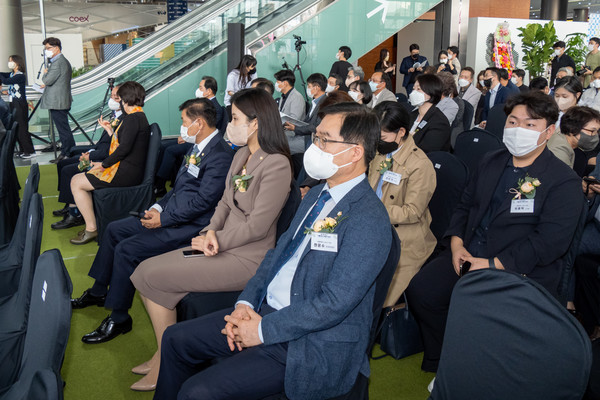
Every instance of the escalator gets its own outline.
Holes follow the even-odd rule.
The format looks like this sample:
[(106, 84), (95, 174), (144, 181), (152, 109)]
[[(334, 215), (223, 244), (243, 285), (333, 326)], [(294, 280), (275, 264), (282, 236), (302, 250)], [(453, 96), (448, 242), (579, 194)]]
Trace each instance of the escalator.
[[(158, 122), (165, 134), (179, 131), (180, 118), (176, 111), (179, 104), (192, 96), (203, 75), (213, 75), (220, 84), (217, 98), (222, 102), (227, 71), (227, 23), (243, 23), (246, 29), (245, 44), (258, 59), (258, 75), (271, 79), (284, 60), (292, 67), (296, 62), (293, 35), (300, 34), (307, 42), (299, 56), (305, 78), (312, 72), (327, 73), (338, 47), (345, 44), (350, 45), (356, 54), (362, 55), (437, 4), (438, 0), (412, 0), (406, 1), (384, 0), (211, 0), (146, 38), (116, 57), (72, 81), (73, 104), (70, 114), (90, 133), (100, 112), (107, 87), (108, 78), (116, 78), (116, 82), (134, 80), (142, 84), (147, 92), (145, 110), (150, 122)], [(47, 112), (38, 110), (31, 123), (47, 128)], [(76, 135), (76, 141), (84, 141), (83, 136)], [(385, 7), (373, 13), (382, 3)]]

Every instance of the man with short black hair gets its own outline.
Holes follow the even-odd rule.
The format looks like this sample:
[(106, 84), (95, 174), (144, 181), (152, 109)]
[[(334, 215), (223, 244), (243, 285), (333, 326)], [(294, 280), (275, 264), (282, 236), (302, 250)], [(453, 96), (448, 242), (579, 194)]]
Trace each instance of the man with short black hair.
[(457, 46), (450, 46), (447, 48), (448, 58), (449, 62), (452, 63), (457, 73), (457, 74), (453, 76), (457, 79), (460, 74), (462, 67), (460, 62), (458, 58), (459, 54), (459, 50)]
[(109, 223), (89, 273), (95, 280), (93, 287), (85, 291), (79, 298), (70, 300), (73, 308), (84, 308), (92, 305), (103, 306), (112, 310), (111, 315), (104, 320), (97, 329), (83, 337), (82, 341), (89, 344), (106, 342), (121, 334), (131, 330), (131, 318), (128, 314), (136, 290), (128, 277), (143, 260), (187, 245), (209, 222), (224, 191), (226, 178), (234, 153), (216, 129), (216, 111), (212, 102), (205, 98), (186, 100), (180, 107), (182, 122), (182, 133), (186, 141), (193, 144), (180, 168), (172, 190), (148, 210), (141, 219), (131, 217)]
[(225, 115), (223, 108), (218, 101), (216, 97), (218, 90), (218, 86), (217, 82), (215, 78), (210, 76), (203, 76), (199, 84), (199, 87), (196, 92), (196, 97), (200, 98), (204, 97), (212, 101), (217, 113), (217, 119), (216, 126), (220, 131), (223, 136), (225, 130), (227, 123), (223, 120)]
[(518, 87), (521, 93), (522, 93), (526, 92), (530, 90), (528, 86), (524, 84), (525, 71), (522, 69), (514, 69), (512, 73), (512, 75), (511, 80), (514, 85)]
[(495, 105), (505, 103), (509, 95), (507, 89), (501, 84), (500, 79), (501, 75), (500, 69), (493, 67), (489, 67), (485, 69), (484, 80), (484, 85), (488, 90), (484, 99), (484, 106), (481, 115), (481, 122), (479, 126), (485, 129), (487, 122), (487, 116), (490, 109)]
[(446, 234), (450, 239), (450, 246), (423, 267), (411, 281), (406, 293), (424, 342), (423, 370), (433, 372), (437, 370), (441, 352), (451, 294), (462, 270), (470, 262), (470, 271), (485, 269), (502, 269), (524, 275), (541, 285), (552, 295), (557, 296), (559, 283), (565, 263), (564, 257), (568, 251), (584, 206), (580, 178), (546, 148), (547, 141), (554, 133), (559, 111), (557, 105), (551, 97), (533, 91), (511, 97), (506, 104), (505, 111), (508, 116), (502, 137), (506, 148), (487, 153), (472, 173), (471, 178), (453, 215)]
[(333, 63), (331, 68), (329, 74), (335, 73), (341, 76), (343, 81), (345, 81), (349, 70), (352, 66), (347, 60), (351, 58), (352, 53), (351, 49), (347, 46), (341, 46), (336, 54), (337, 61)]
[(509, 78), (509, 74), (507, 70), (503, 68), (501, 68), (500, 70), (499, 68), (500, 77), (500, 81), (503, 87), (504, 86), (508, 91), (508, 97), (509, 97), (513, 95), (520, 94), (520, 91), (516, 86)]
[[(348, 393), (354, 386), (365, 382), (369, 374), (369, 361), (366, 353), (373, 319), (374, 283), (384, 264), (391, 248), (390, 222), (385, 208), (369, 185), (365, 174), (368, 164), (376, 154), (376, 145), (380, 136), (379, 122), (373, 112), (356, 103), (339, 103), (321, 110), (322, 120), (304, 159), (305, 170), (314, 178), (326, 179), (326, 183), (314, 187), (304, 198), (289, 228), (270, 251), (232, 308), (170, 326), (163, 335), (160, 372), (155, 395), (157, 399), (191, 398), (217, 399), (226, 391), (229, 398), (264, 398), (285, 392), (288, 398), (298, 399), (334, 398)], [(336, 220), (329, 241), (331, 251), (320, 250), (323, 244), (311, 231), (318, 228), (326, 217)], [(199, 371), (216, 357), (223, 360)]]
[(59, 161), (68, 157), (71, 148), (75, 146), (75, 143), (68, 119), (68, 114), (71, 107), (72, 100), (71, 89), (71, 81), (72, 69), (69, 62), (62, 53), (62, 47), (61, 42), (58, 38), (50, 37), (44, 40), (42, 44), (45, 46), (44, 55), (48, 63), (47, 68), (45, 68), (42, 78), (43, 85), (40, 85), (44, 90), (39, 102), (40, 109), (48, 109), (53, 122), (57, 129), (61, 145), (61, 151), (57, 158), (50, 161), (57, 164)]
[(576, 68), (575, 63), (571, 57), (565, 53), (566, 45), (564, 41), (558, 41), (553, 45), (554, 53), (554, 57), (551, 62), (551, 71), (550, 82), (554, 83), (555, 81), (556, 75), (559, 70), (564, 67), (571, 67), (575, 72)]
[(586, 57), (585, 66), (586, 67), (584, 75), (585, 79), (582, 87), (587, 88), (592, 78), (593, 70), (600, 66), (600, 53), (599, 49), (600, 43), (600, 38), (596, 37), (592, 37), (589, 41), (588, 48), (589, 52)]
[(335, 73), (331, 74), (330, 74), (327, 80), (327, 86), (325, 91), (326, 93), (327, 94), (333, 91), (338, 90), (341, 88), (344, 83), (343, 79), (342, 78), (339, 74)]
[(284, 114), (296, 120), (303, 120), (305, 116), (306, 103), (302, 94), (296, 90), (294, 86), (296, 81), (294, 73), (289, 70), (281, 70), (274, 75), (276, 80), (275, 89), (276, 91), (281, 93), (281, 97), (279, 103), (279, 111)]
[(405, 87), (408, 97), (412, 91), (415, 82), (418, 75), (422, 74), (428, 63), (427, 58), (421, 55), (420, 54), (420, 49), (418, 44), (414, 43), (409, 46), (410, 55), (404, 58), (400, 66), (400, 73), (405, 75), (404, 76), (402, 87)]
[(275, 92), (275, 87), (271, 81), (265, 78), (259, 78), (261, 77), (254, 79), (251, 84), (252, 89), (253, 88), (257, 88), (262, 89), (266, 91), (272, 96)]
[(550, 90), (547, 79), (542, 77), (537, 77), (530, 80), (530, 86), (529, 84), (530, 91), (539, 91), (547, 95), (550, 93)]

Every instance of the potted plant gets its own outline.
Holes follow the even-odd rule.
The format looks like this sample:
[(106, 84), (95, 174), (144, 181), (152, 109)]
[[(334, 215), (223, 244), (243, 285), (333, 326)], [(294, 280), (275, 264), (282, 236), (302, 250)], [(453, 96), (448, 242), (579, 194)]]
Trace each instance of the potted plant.
[(531, 77), (535, 77), (543, 75), (550, 60), (553, 53), (553, 45), (558, 39), (553, 21), (550, 21), (544, 25), (537, 23), (527, 24), (525, 28), (516, 28), (521, 32), (518, 36), (522, 38), (523, 62)]

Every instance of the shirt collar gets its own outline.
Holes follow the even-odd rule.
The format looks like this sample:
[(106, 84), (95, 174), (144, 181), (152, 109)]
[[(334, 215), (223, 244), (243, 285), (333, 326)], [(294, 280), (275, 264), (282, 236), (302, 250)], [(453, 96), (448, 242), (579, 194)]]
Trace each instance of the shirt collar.
[(51, 63), (55, 61), (56, 59), (62, 55), (62, 53), (60, 53), (50, 59), (50, 61)]
[(490, 90), (495, 93), (499, 90), (499, 88), (501, 85), (501, 83), (498, 83), (495, 87)]
[(217, 135), (218, 131), (218, 130), (215, 129), (209, 136), (204, 139), (198, 144), (195, 145), (197, 154), (202, 152), (211, 140)]
[(366, 175), (364, 173), (348, 181), (338, 185), (330, 189), (328, 184), (326, 183), (322, 190), (328, 190), (332, 198), (336, 204), (340, 202), (346, 194), (348, 194), (351, 190), (365, 179)]

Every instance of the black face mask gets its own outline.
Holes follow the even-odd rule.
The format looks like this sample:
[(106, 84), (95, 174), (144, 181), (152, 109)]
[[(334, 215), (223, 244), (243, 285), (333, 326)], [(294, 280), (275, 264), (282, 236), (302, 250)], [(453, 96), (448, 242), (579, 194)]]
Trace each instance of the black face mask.
[(256, 73), (257, 69), (256, 71), (256, 68), (254, 68), (248, 71), (248, 75), (252, 75)]
[(492, 78), (488, 78), (490, 79), (484, 79), (484, 86), (487, 88), (491, 88), (492, 82)]
[(416, 60), (417, 59), (419, 58), (419, 53), (415, 54), (414, 55), (413, 53), (412, 58)]
[(393, 152), (397, 150), (399, 146), (400, 145), (396, 142), (387, 142), (380, 139), (378, 142), (377, 147), (377, 151), (381, 154), (388, 154)]

